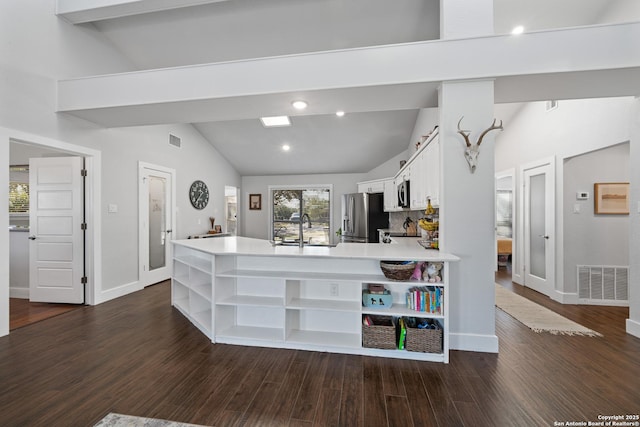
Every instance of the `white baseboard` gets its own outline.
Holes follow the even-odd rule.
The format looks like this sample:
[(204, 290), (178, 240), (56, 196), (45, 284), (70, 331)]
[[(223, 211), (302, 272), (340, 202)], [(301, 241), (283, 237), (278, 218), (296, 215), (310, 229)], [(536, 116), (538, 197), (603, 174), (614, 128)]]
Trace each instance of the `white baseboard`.
[(29, 288), (21, 287), (10, 287), (9, 290), (9, 294), (10, 298), (29, 299)]
[(499, 348), (498, 337), (494, 335), (462, 334), (463, 333), (450, 333), (449, 337), (450, 341), (450, 350), (457, 350), (492, 353), (498, 353)]
[(563, 304), (571, 304), (576, 305), (579, 303), (578, 300), (578, 294), (576, 293), (570, 293), (562, 292), (554, 289), (552, 299)]
[(143, 287), (139, 281), (135, 281), (130, 283), (119, 286), (118, 287), (101, 291), (96, 296), (96, 305), (115, 299), (120, 297), (143, 289)]
[(631, 319), (627, 319), (626, 322), (626, 331), (627, 333), (636, 337), (640, 338), (640, 322)]

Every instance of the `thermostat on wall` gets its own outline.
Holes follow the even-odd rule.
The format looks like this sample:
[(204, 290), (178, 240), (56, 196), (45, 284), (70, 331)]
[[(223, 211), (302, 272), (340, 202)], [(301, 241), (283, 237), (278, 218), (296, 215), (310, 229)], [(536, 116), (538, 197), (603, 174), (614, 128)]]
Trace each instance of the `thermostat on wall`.
[(578, 193), (577, 191), (576, 198), (578, 200), (588, 200), (589, 198), (589, 192), (579, 191)]

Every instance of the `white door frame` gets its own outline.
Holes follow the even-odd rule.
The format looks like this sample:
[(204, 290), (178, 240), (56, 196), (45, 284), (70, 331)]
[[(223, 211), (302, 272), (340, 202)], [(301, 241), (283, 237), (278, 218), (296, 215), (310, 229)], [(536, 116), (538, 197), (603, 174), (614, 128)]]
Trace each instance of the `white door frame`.
[[(85, 166), (88, 172), (85, 190), (87, 229), (85, 244), (86, 256), (86, 273), (88, 280), (86, 288), (86, 304), (93, 305), (102, 302), (100, 292), (102, 285), (101, 216), (101, 152), (85, 147), (71, 144), (45, 137), (15, 130), (0, 127), (0, 158), (8, 159), (4, 162), (0, 162), (0, 198), (8, 201), (9, 175), (9, 147), (11, 141), (52, 148), (85, 157), (86, 161)], [(0, 227), (0, 269), (0, 323), (0, 336), (8, 335), (9, 331), (9, 239), (8, 232), (9, 218), (8, 209), (0, 210), (0, 224), (6, 224)]]
[(520, 242), (518, 246), (520, 250), (521, 260), (519, 271), (522, 280), (521, 284), (527, 287), (525, 270), (527, 234), (525, 219), (525, 200), (528, 194), (525, 190), (525, 173), (533, 169), (548, 166), (549, 172), (547, 178), (546, 190), (549, 194), (549, 198), (551, 205), (546, 207), (546, 212), (547, 216), (546, 223), (547, 227), (546, 234), (550, 236), (547, 246), (546, 252), (547, 260), (551, 259), (547, 264), (548, 269), (546, 277), (549, 285), (546, 290), (546, 295), (551, 297), (555, 295), (556, 275), (555, 255), (557, 242), (559, 238), (556, 232), (556, 210), (555, 206), (556, 202), (556, 161), (555, 156), (539, 160), (521, 166), (519, 173), (519, 187), (521, 190), (519, 200), (519, 207), (520, 213), (519, 217), (521, 225), (520, 229), (521, 235)]
[[(148, 219), (141, 216), (146, 212), (145, 206), (148, 201), (147, 194), (144, 194), (146, 188), (143, 182), (143, 177), (146, 170), (153, 170), (165, 173), (171, 175), (171, 187), (169, 191), (171, 195), (171, 223), (170, 228), (172, 231), (170, 236), (168, 236), (168, 241), (169, 254), (172, 254), (172, 246), (170, 242), (177, 233), (176, 224), (176, 171), (173, 169), (145, 162), (138, 161), (138, 198), (139, 204), (138, 213), (139, 237), (138, 241), (139, 251), (139, 257), (138, 261), (139, 267), (138, 277), (140, 286), (145, 287), (157, 282), (150, 278), (148, 273), (145, 269), (145, 260), (148, 254), (148, 243), (146, 240), (146, 234), (142, 223)], [(172, 269), (172, 257), (168, 256), (166, 260), (170, 276)]]

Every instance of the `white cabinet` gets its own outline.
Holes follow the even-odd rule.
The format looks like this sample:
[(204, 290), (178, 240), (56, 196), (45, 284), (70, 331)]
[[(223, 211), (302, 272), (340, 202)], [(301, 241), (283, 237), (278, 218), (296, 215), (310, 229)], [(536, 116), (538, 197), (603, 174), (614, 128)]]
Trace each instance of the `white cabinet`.
[(395, 179), (391, 178), (384, 181), (384, 193), (383, 197), (384, 201), (384, 211), (389, 212), (398, 211), (402, 209), (398, 207), (398, 201), (397, 188)]
[[(379, 261), (374, 259), (312, 258), (284, 256), (228, 255), (209, 255), (200, 251), (177, 245), (174, 254), (174, 276), (172, 280), (172, 304), (215, 343), (311, 350), (441, 362), (448, 363), (449, 353), (448, 262), (444, 261), (443, 282), (434, 284), (420, 281), (397, 282), (388, 280), (379, 269)], [(436, 319), (443, 329), (442, 351), (430, 353), (403, 350), (370, 348), (363, 346), (363, 317), (369, 314), (391, 317), (410, 317)], [(435, 285), (442, 290), (442, 310), (436, 313), (416, 311), (407, 307), (407, 294), (414, 286)], [(392, 294), (393, 304), (390, 308), (377, 309), (362, 306), (362, 293), (371, 283), (384, 285)]]
[(412, 160), (411, 166), (410, 187), (410, 209), (415, 210), (426, 208), (425, 189), (425, 172), (424, 163), (425, 151), (423, 148)]
[(212, 311), (213, 289), (212, 283), (213, 261), (214, 257), (210, 254), (195, 250), (189, 249), (179, 246), (174, 246), (172, 286), (172, 305), (180, 311), (209, 338), (213, 337), (212, 330)]
[(440, 166), (439, 137), (437, 136), (426, 142), (426, 144), (415, 156), (410, 159), (409, 167), (410, 175), (410, 208), (413, 210), (422, 210), (426, 208), (428, 199), (430, 199), (433, 206), (439, 206)]
[(439, 137), (437, 136), (424, 148), (422, 167), (425, 173), (424, 180), (425, 187), (424, 188), (423, 193), (425, 197), (425, 208), (426, 206), (427, 199), (431, 199), (431, 204), (435, 207), (440, 206), (440, 144)]
[(384, 193), (384, 179), (380, 179), (378, 180), (373, 180), (369, 181), (361, 182), (357, 184), (359, 194), (360, 193)]

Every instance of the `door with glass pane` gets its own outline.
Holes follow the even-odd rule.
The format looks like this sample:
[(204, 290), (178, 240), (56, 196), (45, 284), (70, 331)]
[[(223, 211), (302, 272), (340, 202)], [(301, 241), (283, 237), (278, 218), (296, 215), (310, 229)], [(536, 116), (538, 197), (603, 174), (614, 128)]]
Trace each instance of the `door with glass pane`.
[(327, 187), (316, 187), (294, 188), (288, 187), (286, 188), (271, 188), (272, 214), (272, 228), (271, 232), (273, 240), (280, 244), (287, 245), (299, 245), (301, 237), (305, 245), (331, 245), (330, 231), (331, 223), (331, 189)]
[(523, 170), (524, 186), (524, 285), (549, 296), (554, 288), (555, 272), (554, 256), (555, 250), (555, 190), (554, 167), (551, 161), (541, 165)]
[(171, 246), (170, 242), (174, 227), (173, 196), (173, 174), (171, 170), (163, 170), (149, 166), (141, 166), (140, 171), (140, 277), (141, 284), (145, 286), (171, 278)]

